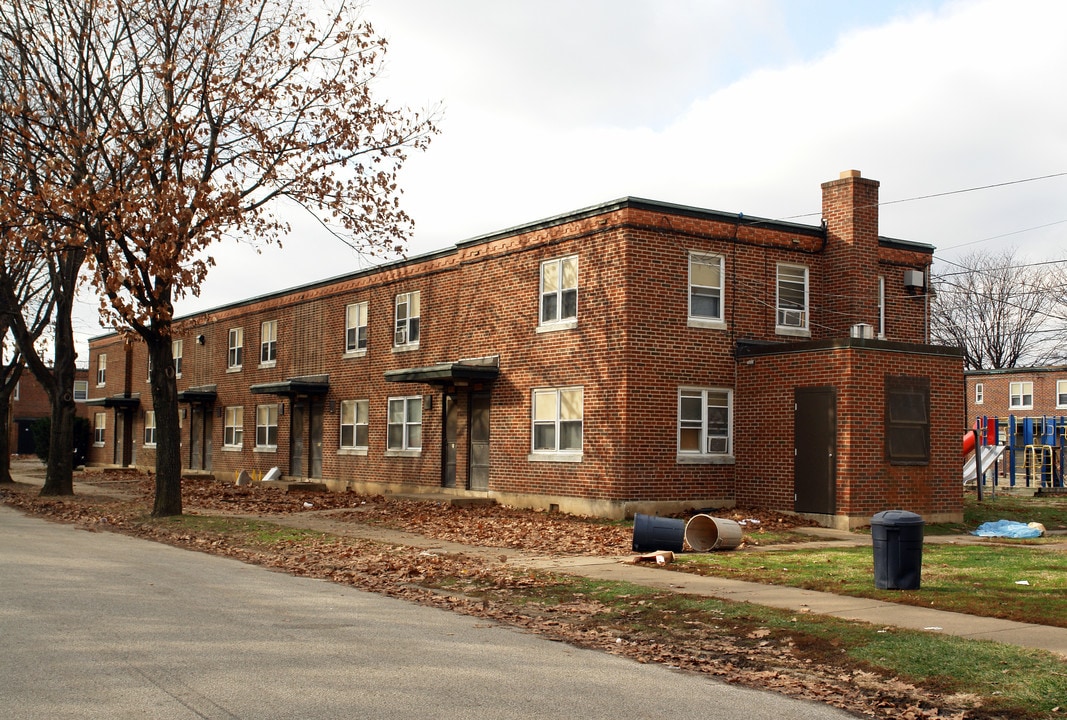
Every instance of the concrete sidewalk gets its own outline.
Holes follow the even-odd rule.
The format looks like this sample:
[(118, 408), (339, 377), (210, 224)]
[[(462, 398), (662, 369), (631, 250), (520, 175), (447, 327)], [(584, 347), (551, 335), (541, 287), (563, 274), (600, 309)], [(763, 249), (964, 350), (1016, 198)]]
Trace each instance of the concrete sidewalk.
[[(441, 551), (498, 557), (506, 555), (508, 563), (530, 568), (610, 581), (620, 581), (658, 589), (737, 602), (746, 602), (801, 613), (819, 614), (868, 623), (880, 627), (893, 627), (934, 632), (978, 640), (986, 640), (1049, 651), (1067, 658), (1067, 628), (1031, 624), (788, 587), (689, 574), (647, 564), (634, 564), (632, 555), (620, 557), (557, 557), (535, 556), (508, 549), (478, 547), (437, 540), (416, 534), (347, 522), (340, 523), (330, 517), (330, 510), (279, 517), (256, 517), (277, 524)], [(812, 528), (811, 532), (833, 545), (870, 543), (869, 537), (841, 531)], [(41, 485), (44, 478), (34, 473), (18, 472), (13, 463), (12, 476), (18, 482)], [(926, 539), (931, 544), (976, 541), (970, 536), (937, 536)], [(75, 493), (101, 493), (101, 487), (76, 482)], [(111, 490), (109, 494), (122, 494), (122, 490)]]

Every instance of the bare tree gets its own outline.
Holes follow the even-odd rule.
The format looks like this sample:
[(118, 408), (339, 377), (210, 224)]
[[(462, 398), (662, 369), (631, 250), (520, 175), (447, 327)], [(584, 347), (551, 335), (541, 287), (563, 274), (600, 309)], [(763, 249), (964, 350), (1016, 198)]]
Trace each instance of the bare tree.
[(1020, 264), (1013, 249), (991, 253), (974, 252), (953, 264), (953, 268), (933, 278), (934, 297), (931, 313), (931, 334), (935, 342), (959, 347), (963, 350), (966, 369), (998, 369), (1029, 365), (1039, 366), (1064, 361), (1063, 343), (1067, 336), (1067, 306), (1064, 302), (1065, 279), (1063, 270), (1056, 264)]
[(387, 106), (373, 97), (371, 87), (382, 61), (386, 43), (344, 2), (320, 23), (287, 0), (7, 0), (18, 12), (18, 28), (3, 39), (16, 45), (15, 57), (49, 55), (52, 44), (82, 47), (88, 63), (77, 91), (89, 96), (81, 105), (88, 120), (78, 136), (90, 152), (70, 173), (91, 168), (89, 175), (75, 177), (85, 192), (66, 196), (63, 215), (87, 251), (104, 316), (138, 334), (147, 345), (152, 369), (151, 385), (157, 428), (155, 516), (181, 513), (178, 405), (171, 341), (174, 300), (197, 291), (211, 266), (210, 245), (229, 236), (251, 237), (262, 243), (281, 238), (289, 228), (271, 209), (283, 196), (303, 206), (352, 247), (371, 254), (400, 251), (412, 223), (400, 206), (397, 173), (410, 149), (423, 149), (436, 131), (434, 118)]
[[(96, 60), (97, 40), (91, 32), (96, 1), (65, 5), (47, 0), (6, 1), (0, 4), (0, 213), (6, 266), (40, 262), (47, 271), (50, 296), (45, 306), (54, 311), (51, 329), (52, 358), (43, 357), (38, 348), (42, 316), (23, 312), (12, 315), (11, 330), (28, 367), (45, 389), (52, 404), (48, 467), (42, 495), (73, 494), (73, 440), (76, 409), (73, 397), (76, 355), (71, 316), (87, 251), (85, 227), (94, 227), (91, 198), (97, 197), (100, 189), (95, 184), (101, 159), (96, 149), (96, 121), (108, 116), (108, 109), (99, 107), (94, 89), (107, 79), (107, 69)], [(16, 284), (7, 284), (0, 299), (7, 306), (25, 309)]]

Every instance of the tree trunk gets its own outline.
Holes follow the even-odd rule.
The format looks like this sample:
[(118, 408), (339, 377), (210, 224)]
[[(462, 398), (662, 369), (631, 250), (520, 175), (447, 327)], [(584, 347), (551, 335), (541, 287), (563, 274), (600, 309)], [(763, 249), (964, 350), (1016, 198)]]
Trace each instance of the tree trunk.
[(61, 287), (54, 289), (56, 300), (54, 333), (54, 362), (50, 373), (40, 374), (31, 362), (34, 374), (48, 392), (52, 408), (50, 442), (45, 481), (40, 494), (44, 496), (58, 496), (73, 495), (74, 422), (76, 415), (76, 405), (74, 401), (74, 385), (76, 374), (76, 355), (72, 322), (73, 299), (77, 284), (76, 279), (85, 254), (84, 249), (76, 248), (67, 252), (61, 259), (58, 272), (62, 276)]
[(165, 332), (153, 333), (146, 341), (152, 364), (151, 388), (156, 424), (156, 492), (152, 516), (159, 517), (182, 514), (181, 478), (182, 474), (180, 444), (179, 412), (172, 346), (168, 328)]
[(13, 482), (10, 472), (10, 465), (11, 451), (10, 442), (11, 420), (11, 392), (0, 389), (0, 483), (8, 483)]

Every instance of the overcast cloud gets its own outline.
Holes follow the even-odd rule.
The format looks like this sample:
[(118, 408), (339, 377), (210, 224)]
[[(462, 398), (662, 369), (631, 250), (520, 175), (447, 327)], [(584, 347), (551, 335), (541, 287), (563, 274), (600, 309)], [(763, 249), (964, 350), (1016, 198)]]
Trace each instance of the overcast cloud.
[[(404, 206), (417, 223), (408, 254), (432, 251), (471, 237), (628, 195), (770, 218), (818, 224), (821, 183), (852, 167), (882, 183), (881, 234), (936, 245), (938, 260), (957, 260), (968, 251), (1010, 245), (1032, 260), (1067, 259), (1067, 175), (921, 200), (897, 201), (1067, 172), (1067, 4), (1056, 0), (913, 1), (689, 0), (370, 0), (363, 13), (389, 41), (388, 68), (379, 91), (395, 103), (417, 108), (442, 103), (442, 131), (426, 153), (412, 156), (401, 177)], [(198, 297), (179, 302), (180, 315), (353, 271), (361, 260), (305, 219), (294, 215), (294, 232), (283, 245), (255, 252), (247, 245), (215, 246), (216, 266)], [(102, 333), (87, 302), (77, 327), (80, 340)]]

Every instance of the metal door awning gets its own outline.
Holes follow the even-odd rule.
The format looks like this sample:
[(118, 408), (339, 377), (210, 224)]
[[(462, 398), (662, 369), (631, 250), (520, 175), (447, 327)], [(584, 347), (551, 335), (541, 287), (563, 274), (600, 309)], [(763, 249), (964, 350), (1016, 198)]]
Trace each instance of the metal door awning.
[(304, 395), (324, 395), (328, 393), (329, 389), (328, 375), (314, 375), (310, 376), (293, 377), (283, 381), (253, 385), (249, 389), (252, 394), (270, 394), (287, 396)]
[(139, 407), (140, 403), (140, 399), (139, 394), (126, 395), (125, 394), (96, 398), (87, 399), (83, 404), (94, 406), (102, 406), (106, 408), (131, 409)]
[(462, 361), (438, 364), (420, 367), (391, 370), (384, 373), (384, 379), (389, 382), (440, 384), (450, 384), (458, 382), (492, 382), (499, 376), (499, 368), (495, 363), (491, 364), (480, 360), (478, 361)]
[(177, 399), (179, 403), (207, 403), (214, 402), (217, 398), (217, 386), (214, 384), (202, 386), (191, 387), (177, 393)]

